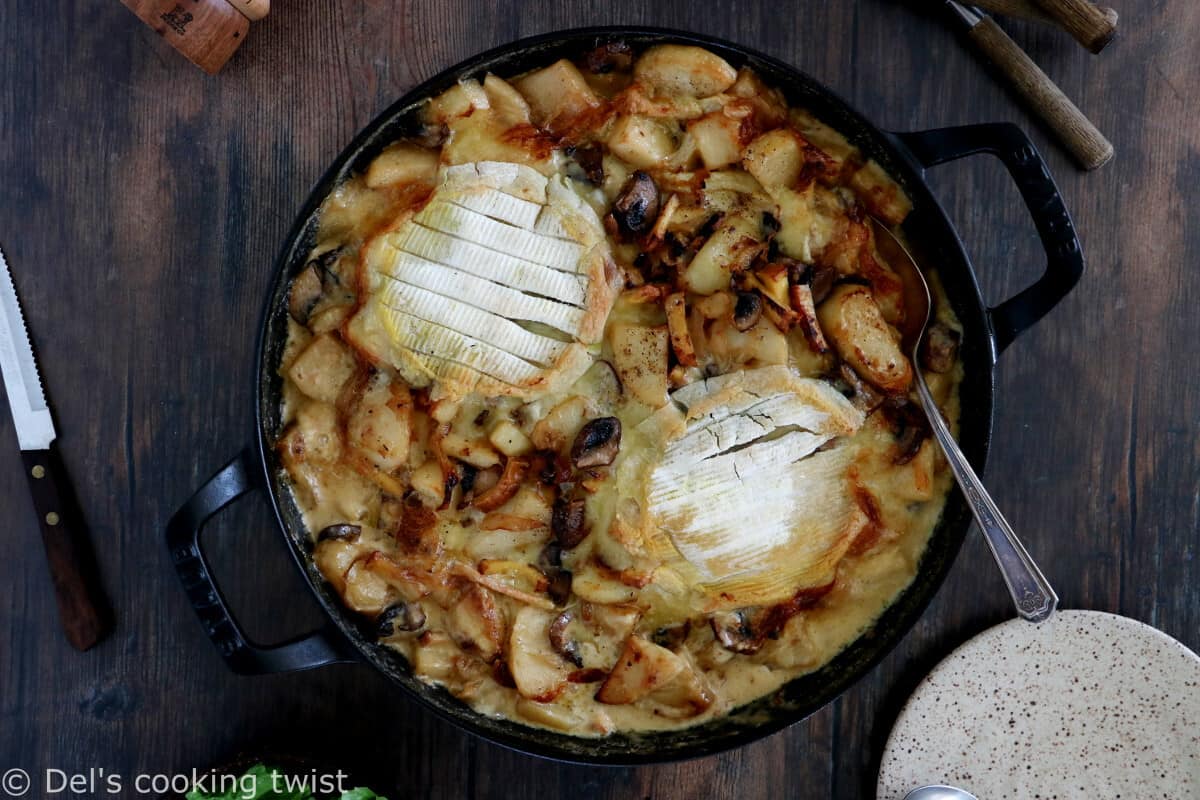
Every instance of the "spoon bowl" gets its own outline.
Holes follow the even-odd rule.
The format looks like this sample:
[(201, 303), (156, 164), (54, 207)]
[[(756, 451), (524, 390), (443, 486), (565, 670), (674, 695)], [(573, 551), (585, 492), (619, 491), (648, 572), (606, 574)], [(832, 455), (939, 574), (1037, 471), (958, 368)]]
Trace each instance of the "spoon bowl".
[[(912, 360), (914, 380), (921, 406), (925, 411), (934, 437), (940, 446), (999, 567), (1019, 615), (1030, 622), (1041, 622), (1051, 616), (1057, 606), (1058, 598), (1046, 578), (1023, 546), (958, 446), (929, 389), (920, 365), (921, 347), (931, 317), (932, 301), (928, 282), (908, 250), (882, 221), (871, 219), (876, 248), (899, 276), (904, 286), (905, 324), (902, 332), (902, 343)], [(923, 800), (934, 800), (938, 795), (931, 795)]]
[(905, 796), (904, 800), (979, 800), (974, 795), (962, 789), (946, 785), (930, 785), (914, 789)]

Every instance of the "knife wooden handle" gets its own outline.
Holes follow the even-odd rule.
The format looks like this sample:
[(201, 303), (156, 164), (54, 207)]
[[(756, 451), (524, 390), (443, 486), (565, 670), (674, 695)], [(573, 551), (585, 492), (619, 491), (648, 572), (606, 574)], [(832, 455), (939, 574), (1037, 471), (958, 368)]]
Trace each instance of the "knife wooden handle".
[(1088, 0), (1035, 0), (1039, 6), (1051, 16), (1078, 41), (1093, 53), (1099, 53), (1115, 38), (1117, 16), (1115, 12), (1109, 15)]
[(1107, 162), (1113, 155), (1113, 146), (1092, 123), (1033, 61), (991, 18), (986, 16), (968, 32), (972, 40), (1009, 80), (1011, 86), (1031, 107), (1053, 131), (1082, 167), (1088, 170), (1095, 169)]
[[(211, 75), (217, 73), (244, 41), (249, 30), (250, 20), (231, 0), (122, 0), (123, 4), (188, 59)], [(248, 4), (239, 0), (239, 6)]]
[(101, 640), (111, 628), (111, 613), (101, 588), (95, 559), (86, 537), (86, 528), (75, 495), (60, 457), (55, 449), (21, 452), (40, 526), (63, 629), (70, 644), (80, 651), (85, 651)]
[[(1059, 25), (1059, 20), (1047, 12), (1033, 0), (972, 0), (972, 5), (984, 10), (1003, 16), (1030, 20), (1045, 24)], [(1118, 14), (1114, 9), (1103, 6), (1096, 6), (1110, 24), (1115, 27), (1118, 19)], [(1086, 46), (1087, 42), (1080, 42)]]

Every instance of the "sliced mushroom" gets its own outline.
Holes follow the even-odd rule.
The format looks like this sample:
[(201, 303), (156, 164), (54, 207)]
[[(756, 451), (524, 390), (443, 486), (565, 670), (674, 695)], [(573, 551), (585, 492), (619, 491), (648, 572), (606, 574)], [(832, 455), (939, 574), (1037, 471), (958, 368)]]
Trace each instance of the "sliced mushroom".
[(755, 632), (750, 614), (746, 609), (715, 613), (710, 618), (710, 625), (717, 641), (724, 647), (733, 652), (743, 654), (752, 654), (758, 651), (763, 643), (763, 637)]
[(332, 525), (326, 527), (320, 531), (317, 537), (318, 542), (334, 540), (341, 541), (357, 541), (361, 533), (361, 526), (347, 523), (340, 523)]
[(961, 340), (961, 336), (958, 332), (942, 323), (936, 322), (929, 326), (925, 334), (921, 355), (925, 367), (935, 373), (947, 373), (953, 368), (956, 361)]
[(422, 629), (426, 622), (426, 615), (420, 604), (415, 602), (402, 602), (391, 606), (384, 610), (377, 619), (376, 628), (377, 635), (381, 638), (386, 638), (398, 632), (413, 632)]
[(850, 399), (857, 409), (865, 413), (870, 413), (882, 404), (886, 396), (870, 383), (862, 379), (854, 369), (847, 364), (842, 364), (840, 368), (840, 375), (853, 390), (853, 395)]
[(744, 332), (754, 327), (762, 316), (763, 310), (762, 298), (755, 292), (739, 292), (733, 313), (734, 327), (739, 331)]
[(612, 214), (622, 230), (632, 235), (639, 236), (646, 234), (653, 228), (660, 209), (658, 188), (653, 179), (648, 173), (640, 170), (633, 174), (614, 203)]
[(555, 618), (548, 628), (548, 635), (551, 645), (558, 653), (577, 667), (583, 668), (583, 661), (578, 642), (569, 636), (568, 628), (574, 617), (574, 611), (564, 611)]
[[(568, 176), (576, 180), (583, 180), (600, 187), (604, 182), (605, 174), (603, 166), (603, 147), (596, 143), (589, 143), (572, 148), (568, 152), (575, 164), (568, 165), (567, 172)], [(572, 168), (577, 166), (577, 170)]]
[(931, 432), (926, 416), (916, 405), (905, 399), (900, 399), (886, 402), (883, 407), (884, 416), (892, 429), (896, 438), (896, 447), (892, 462), (897, 465), (909, 464), (919, 452), (924, 441), (930, 436)]
[(621, 422), (615, 417), (604, 417), (587, 422), (577, 435), (571, 449), (571, 458), (577, 468), (584, 469), (612, 464), (619, 451), (621, 439)]
[(585, 502), (583, 498), (572, 499), (565, 497), (560, 497), (555, 503), (552, 514), (551, 527), (557, 542), (563, 549), (571, 549), (580, 544), (587, 535), (585, 515)]
[(323, 286), (319, 269), (315, 261), (309, 264), (293, 281), (289, 297), (289, 312), (296, 321), (302, 324), (307, 323), (311, 313), (323, 294)]
[(629, 70), (633, 63), (633, 51), (629, 44), (619, 41), (605, 42), (589, 51), (584, 58), (584, 65), (588, 71), (594, 74), (606, 74), (615, 71)]

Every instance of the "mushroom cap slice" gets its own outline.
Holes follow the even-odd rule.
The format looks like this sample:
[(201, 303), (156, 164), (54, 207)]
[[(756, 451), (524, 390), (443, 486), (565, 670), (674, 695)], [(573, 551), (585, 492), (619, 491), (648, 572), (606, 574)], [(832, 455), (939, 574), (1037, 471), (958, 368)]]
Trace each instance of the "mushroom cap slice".
[(566, 388), (589, 368), (617, 291), (619, 278), (599, 217), (562, 176), (547, 177), (527, 166), (501, 162), (481, 162), (444, 168), (437, 188), (424, 206), (410, 211), (365, 246), (360, 271), (362, 303), (345, 328), (345, 336), (373, 362), (392, 367), (414, 387), (431, 387), (436, 397), (460, 397), (472, 392), (529, 397)]

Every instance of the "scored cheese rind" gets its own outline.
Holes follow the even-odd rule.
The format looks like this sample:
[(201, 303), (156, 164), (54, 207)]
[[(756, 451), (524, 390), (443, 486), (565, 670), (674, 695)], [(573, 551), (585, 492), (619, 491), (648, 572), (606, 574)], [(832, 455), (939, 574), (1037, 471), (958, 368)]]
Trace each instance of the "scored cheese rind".
[(579, 271), (584, 250), (579, 244), (569, 240), (546, 236), (530, 230), (503, 223), (450, 202), (439, 202), (436, 197), (413, 220), (423, 226), (490, 249), (571, 274)]
[(421, 257), (432, 263), (438, 263), (472, 273), (477, 276), (533, 294), (584, 307), (587, 299), (585, 281), (576, 276), (545, 268), (523, 259), (491, 251), (473, 242), (455, 238), (445, 233), (413, 224), (386, 238), (382, 243), (400, 251)]
[(770, 367), (719, 376), (682, 387), (671, 396), (671, 402), (636, 428), (635, 434), (659, 453), (618, 466), (618, 476), (636, 500), (634, 519), (617, 515), (622, 538), (640, 548), (636, 556), (650, 559), (673, 576), (688, 576), (707, 611), (784, 602), (800, 590), (829, 584), (836, 567), (865, 521), (852, 495), (849, 473), (855, 451), (841, 439), (858, 431), (864, 416), (827, 382), (803, 377), (788, 367)]
[(548, 178), (527, 166), (495, 162), (447, 166), (426, 205), (370, 240), (363, 250), (359, 289), (366, 295), (342, 332), (372, 362), (393, 367), (415, 386), (430, 387), (435, 398), (458, 397), (474, 392), (531, 397), (568, 386), (590, 367), (621, 281), (598, 215), (561, 175)]
[(411, 254), (398, 251), (392, 268), (387, 272), (376, 272), (371, 275), (370, 292), (383, 291), (389, 282), (397, 281), (465, 302), (484, 310), (503, 315), (509, 319), (538, 322), (563, 331), (577, 330), (584, 315), (583, 309), (523, 292), (501, 284), (494, 283), (467, 273), (427, 261)]
[(393, 280), (380, 294), (382, 302), (393, 313), (406, 315), (451, 329), (465, 335), (488, 343), (522, 359), (541, 366), (552, 364), (566, 347), (565, 342), (531, 332), (503, 317), (478, 308), (470, 304)]

